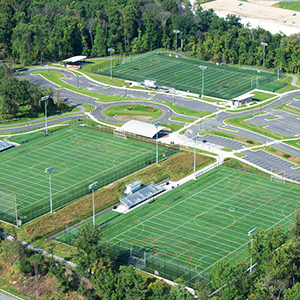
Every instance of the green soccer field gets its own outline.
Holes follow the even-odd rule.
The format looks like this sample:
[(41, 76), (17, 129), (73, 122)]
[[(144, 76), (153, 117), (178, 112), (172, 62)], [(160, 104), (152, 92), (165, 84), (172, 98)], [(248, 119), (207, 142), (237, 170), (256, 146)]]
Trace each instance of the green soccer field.
[[(112, 182), (136, 171), (155, 161), (156, 153), (156, 145), (133, 139), (124, 139), (115, 137), (111, 134), (82, 127), (69, 126), (63, 129), (55, 131), (49, 136), (43, 139), (41, 132), (17, 137), (10, 139), (20, 142), (27, 138), (28, 142), (16, 147), (0, 153), (0, 219), (15, 224), (17, 214), (19, 219), (24, 223), (50, 211), (49, 188), (49, 175), (44, 172), (46, 168), (54, 166), (55, 168), (51, 176), (52, 197), (54, 209), (82, 196), (89, 192), (88, 185), (98, 180), (97, 188)], [(159, 150), (159, 159), (171, 155), (174, 151), (160, 145)]]
[(288, 229), (292, 223), (292, 213), (300, 201), (300, 187), (296, 185), (279, 183), (266, 178), (223, 167), (218, 167), (194, 180), (174, 189), (158, 198), (152, 203), (141, 206), (126, 214), (116, 218), (107, 223), (103, 231), (103, 239), (107, 241), (105, 251), (113, 255), (117, 252), (118, 259), (127, 252), (118, 249), (141, 249), (145, 254), (148, 262), (140, 268), (153, 273), (157, 272), (163, 277), (172, 279), (181, 278), (191, 284), (197, 279), (206, 278), (209, 274), (213, 265), (222, 260), (230, 261), (246, 255), (246, 246), (249, 242), (248, 231), (254, 228), (262, 228), (266, 230), (276, 226)]
[[(119, 78), (137, 81), (143, 81), (147, 79), (155, 80), (158, 85), (170, 87), (174, 87), (178, 90), (190, 91), (198, 94), (202, 94), (202, 72), (199, 67), (199, 64), (208, 67), (204, 72), (204, 95), (225, 99), (230, 99), (236, 97), (275, 80), (277, 75), (253, 70), (249, 70), (228, 66), (219, 66), (213, 63), (198, 61), (193, 59), (177, 58), (173, 56), (153, 54), (154, 53), (138, 57), (124, 63), (115, 63), (113, 67), (113, 76)], [(104, 65), (96, 73), (110, 76), (110, 69), (109, 65)]]

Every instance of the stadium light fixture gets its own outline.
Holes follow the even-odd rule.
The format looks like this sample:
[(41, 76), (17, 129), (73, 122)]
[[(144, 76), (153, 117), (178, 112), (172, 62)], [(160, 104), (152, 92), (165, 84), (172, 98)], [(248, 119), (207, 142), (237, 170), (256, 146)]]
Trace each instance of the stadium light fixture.
[(195, 178), (196, 180), (196, 143), (198, 136), (197, 134), (196, 136), (192, 137), (192, 139), (194, 142), (194, 171), (193, 169)]
[(263, 47), (263, 69), (264, 71), (265, 59), (265, 47), (268, 46), (268, 43), (264, 42), (261, 42), (261, 44)]
[(252, 267), (252, 257), (253, 241), (252, 235), (257, 229), (258, 228), (254, 228), (248, 232), (248, 236), (251, 237), (251, 249), (250, 264), (250, 275), (251, 277)]
[(97, 182), (95, 182), (89, 185), (89, 189), (92, 189), (92, 193), (93, 205), (93, 226), (95, 226), (95, 212), (94, 197), (94, 189), (97, 185)]
[(44, 101), (45, 105), (45, 121), (46, 135), (48, 135), (47, 122), (47, 111), (46, 104), (46, 100), (49, 99), (50, 96), (48, 95), (43, 97), (42, 96), (41, 101)]
[(110, 53), (110, 72), (111, 78), (109, 79), (112, 79), (112, 54), (114, 51), (114, 49), (110, 48), (108, 48), (108, 52)]
[(180, 32), (179, 30), (173, 30), (173, 34), (174, 32), (176, 37), (175, 46), (175, 53), (177, 56), (177, 34), (181, 33)]
[(50, 199), (50, 212), (53, 213), (52, 204), (52, 199), (51, 184), (51, 174), (55, 167), (53, 166), (45, 169), (45, 173), (48, 173), (49, 175), (49, 183)]
[(277, 68), (277, 80), (279, 80), (280, 76), (281, 67)]
[(156, 131), (156, 165), (158, 162), (158, 126), (160, 126), (160, 125), (159, 121), (158, 123), (155, 123)]
[(15, 205), (16, 219), (16, 226), (19, 227), (18, 217), (17, 202), (17, 198), (15, 198)]
[(204, 91), (204, 70), (208, 68), (205, 66), (200, 65), (199, 67), (202, 71), (202, 90), (201, 99), (203, 97)]

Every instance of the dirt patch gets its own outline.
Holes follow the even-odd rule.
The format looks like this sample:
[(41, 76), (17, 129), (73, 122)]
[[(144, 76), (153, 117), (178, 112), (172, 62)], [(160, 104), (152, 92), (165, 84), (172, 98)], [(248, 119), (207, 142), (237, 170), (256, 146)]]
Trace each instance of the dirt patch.
[(113, 118), (119, 120), (124, 121), (137, 120), (141, 121), (145, 121), (153, 119), (152, 117), (148, 116), (135, 116), (123, 115), (117, 116), (119, 115), (114, 115)]
[(300, 162), (300, 158), (294, 156), (288, 155), (290, 154), (285, 154), (279, 151), (277, 151), (274, 153), (278, 156), (284, 158), (282, 159), (287, 159), (292, 162), (297, 163), (299, 163)]

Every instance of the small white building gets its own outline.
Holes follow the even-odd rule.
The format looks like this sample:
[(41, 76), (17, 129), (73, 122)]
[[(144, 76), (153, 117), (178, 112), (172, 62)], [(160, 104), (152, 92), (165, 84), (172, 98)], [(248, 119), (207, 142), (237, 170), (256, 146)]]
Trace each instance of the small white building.
[(242, 95), (241, 95), (235, 98), (231, 99), (228, 101), (228, 105), (229, 105), (234, 108), (236, 107), (240, 107), (242, 106), (253, 102), (253, 94), (247, 93)]
[(157, 88), (156, 81), (152, 80), (149, 80), (148, 79), (144, 80), (144, 83), (143, 83), (145, 87), (156, 89)]
[(138, 180), (138, 179), (130, 183), (126, 184), (125, 194), (128, 195), (129, 195), (141, 189), (141, 184), (142, 180)]

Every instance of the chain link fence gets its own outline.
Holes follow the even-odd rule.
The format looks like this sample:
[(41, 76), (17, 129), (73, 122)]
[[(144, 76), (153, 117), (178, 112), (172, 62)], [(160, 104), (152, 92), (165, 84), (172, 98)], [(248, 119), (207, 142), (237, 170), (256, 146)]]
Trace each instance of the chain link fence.
[[(111, 169), (98, 175), (95, 179), (98, 183), (95, 189), (98, 189), (148, 166), (156, 162), (156, 156), (155, 151), (151, 154), (147, 154), (141, 159), (137, 159), (123, 166), (116, 169)], [(0, 210), (0, 219), (6, 222), (19, 226), (49, 212), (50, 210), (50, 205), (48, 197), (47, 199), (41, 199), (37, 205), (36, 203), (34, 210), (31, 209), (21, 208), (15, 205), (3, 211)], [(71, 202), (88, 194), (90, 191), (88, 187), (90, 180), (83, 181), (75, 188), (71, 188), (66, 191), (60, 193), (52, 194), (52, 198), (53, 210), (57, 209)], [(161, 160), (170, 156), (180, 151), (178, 145), (172, 145), (170, 146), (162, 144), (158, 146), (164, 150), (159, 152), (158, 160)], [(135, 140), (152, 144), (155, 148), (155, 141), (143, 137), (127, 134), (126, 135), (127, 139)], [(106, 127), (88, 127), (92, 130), (108, 133), (113, 135), (113, 129)], [(32, 139), (42, 138), (42, 133), (37, 134)]]

